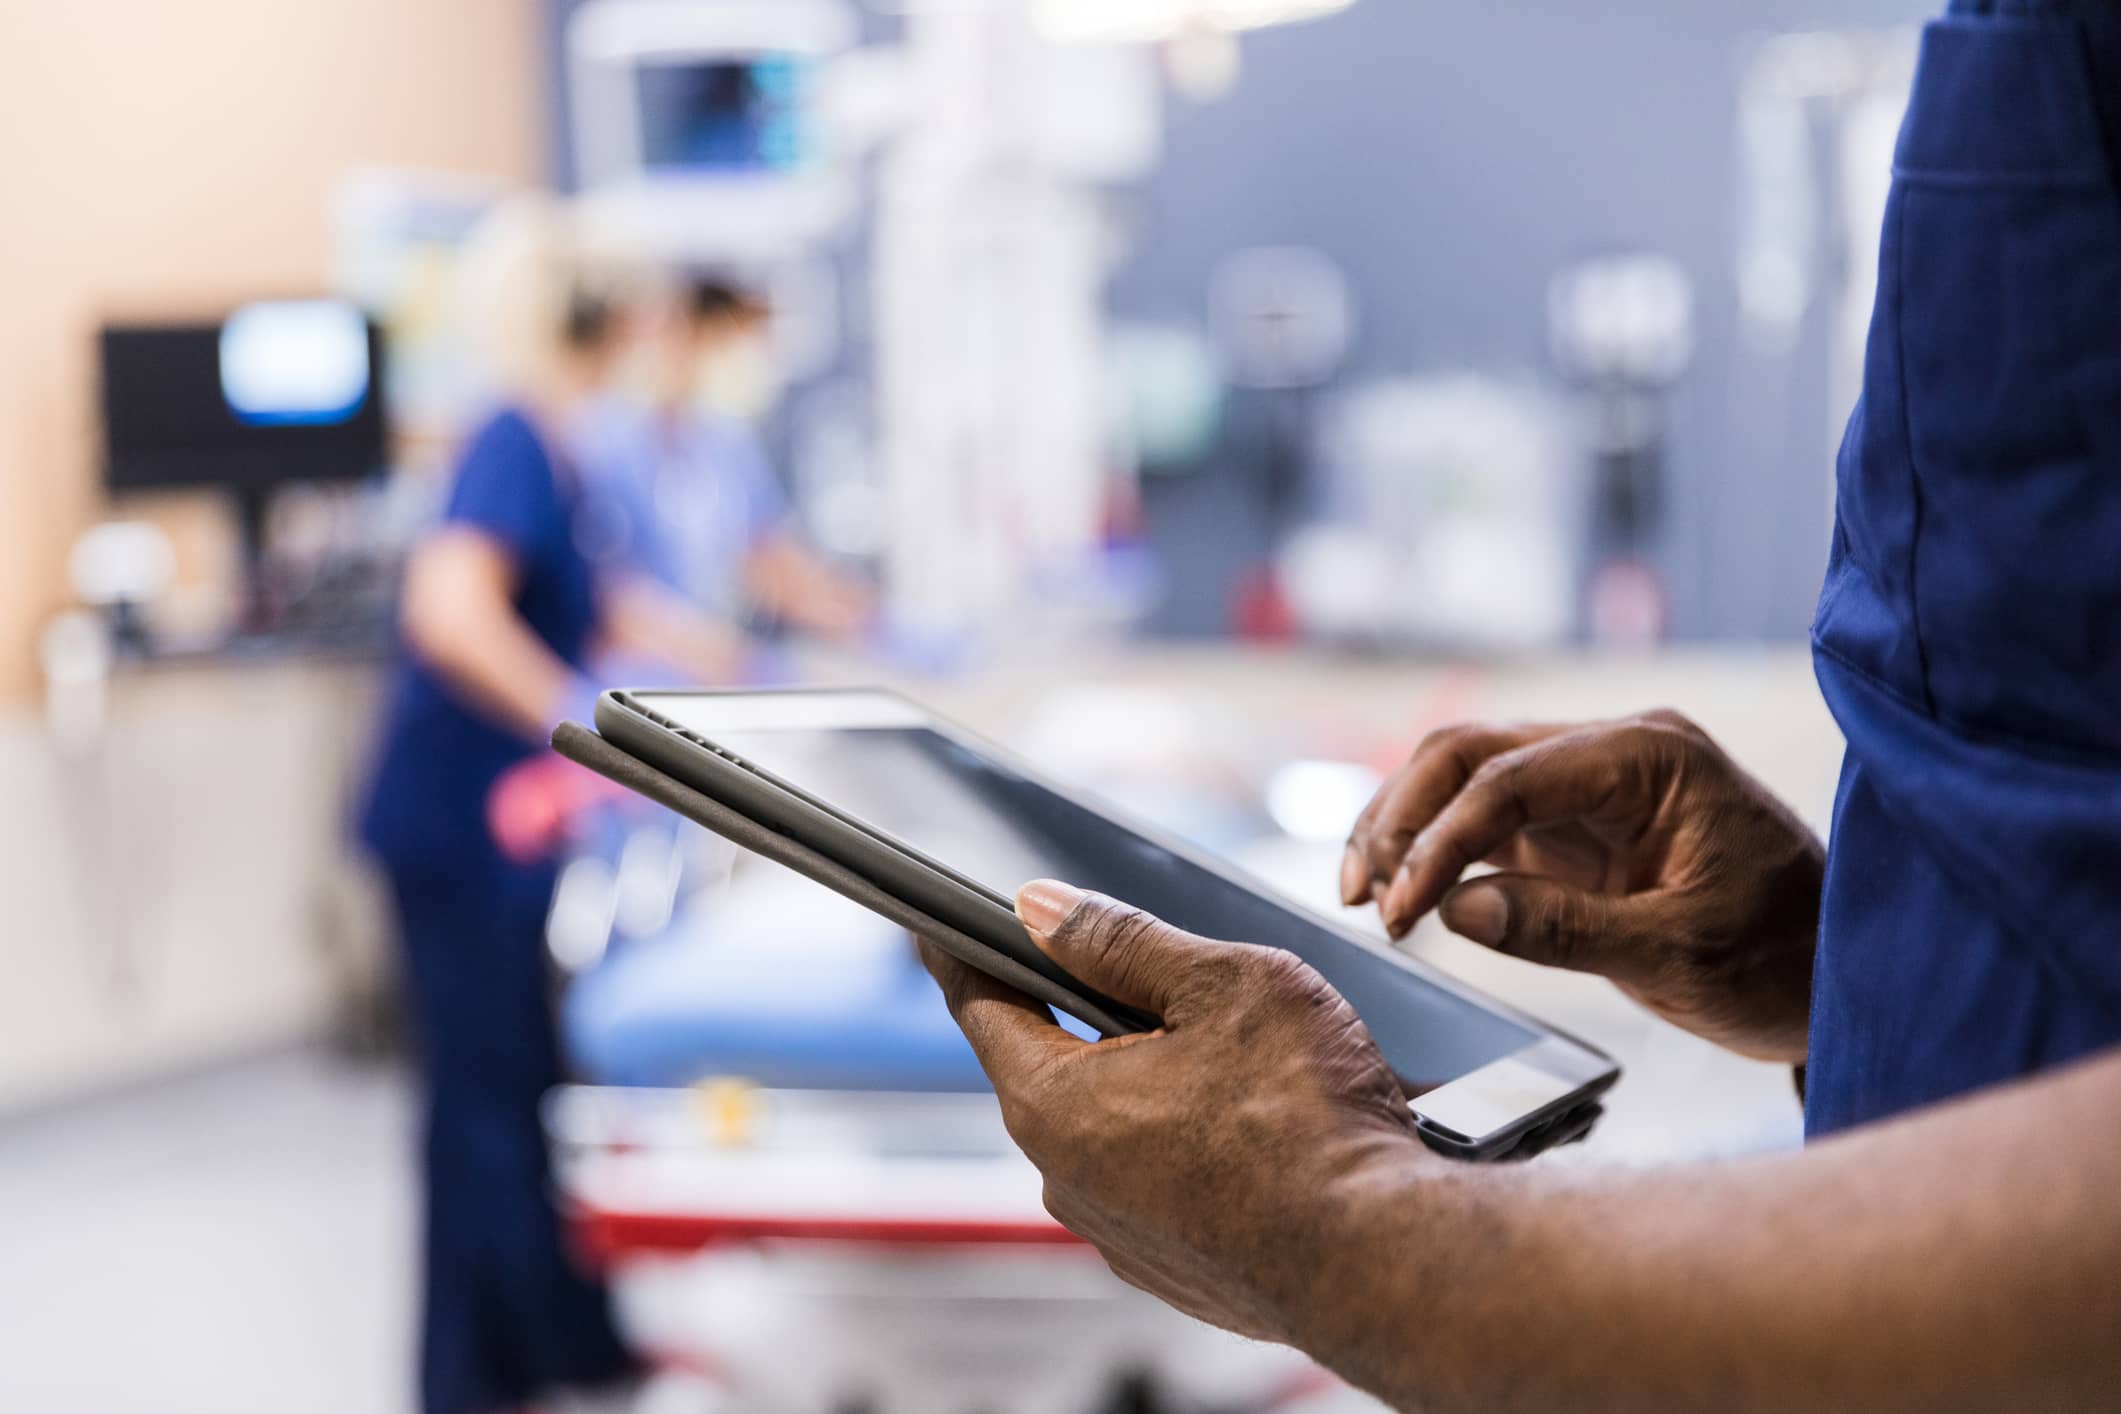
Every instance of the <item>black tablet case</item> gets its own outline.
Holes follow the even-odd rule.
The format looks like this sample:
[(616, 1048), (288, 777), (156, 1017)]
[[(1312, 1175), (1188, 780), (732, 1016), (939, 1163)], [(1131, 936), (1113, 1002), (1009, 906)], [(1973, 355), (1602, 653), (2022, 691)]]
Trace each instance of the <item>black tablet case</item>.
[(785, 866), (925, 939), (951, 956), (1051, 1006), (1079, 1014), (1083, 1004), (1048, 979), (956, 929), (911, 906), (807, 846), (755, 822), (627, 752), (585, 726), (565, 721), (553, 732), (552, 745), (559, 754), (703, 826), (740, 847)]

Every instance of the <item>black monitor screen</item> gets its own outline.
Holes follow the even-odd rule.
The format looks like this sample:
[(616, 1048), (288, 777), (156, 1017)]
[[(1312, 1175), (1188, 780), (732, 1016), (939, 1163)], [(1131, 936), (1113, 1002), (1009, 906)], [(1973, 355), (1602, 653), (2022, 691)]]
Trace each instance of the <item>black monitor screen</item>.
[(107, 482), (115, 490), (209, 485), (256, 492), (289, 482), (342, 482), (367, 478), (384, 466), (387, 430), (382, 395), (382, 344), (377, 330), (356, 309), (335, 301), (307, 300), (250, 304), (218, 324), (108, 326), (101, 335), (102, 402)]

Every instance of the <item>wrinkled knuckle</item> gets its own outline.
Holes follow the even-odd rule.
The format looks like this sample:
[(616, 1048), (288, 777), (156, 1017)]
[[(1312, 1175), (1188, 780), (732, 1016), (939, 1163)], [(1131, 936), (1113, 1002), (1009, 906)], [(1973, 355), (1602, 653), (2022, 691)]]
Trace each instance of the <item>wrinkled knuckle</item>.
[(1680, 735), (1696, 742), (1708, 740), (1707, 733), (1690, 717), (1674, 708), (1663, 707), (1640, 714), (1637, 721), (1663, 733)]
[(1567, 967), (1576, 957), (1576, 946), (1570, 935), (1570, 920), (1567, 916), (1568, 902), (1550, 892), (1543, 892), (1525, 911), (1525, 921), (1521, 926), (1521, 948), (1550, 967)]
[(1647, 788), (1692, 755), (1698, 748), (1698, 739), (1669, 727), (1637, 720), (1629, 723), (1615, 734), (1615, 744), (1622, 749), (1614, 764), (1623, 777), (1642, 787)]
[(1475, 768), (1468, 779), (1466, 790), (1467, 795), (1505, 793), (1511, 790), (1529, 763), (1537, 759), (1535, 754), (1524, 752), (1517, 752), (1488, 758)]
[(1417, 822), (1400, 813), (1382, 821), (1362, 839), (1361, 844), (1376, 876), (1387, 878), (1399, 862), (1415, 835)]
[(1154, 915), (1112, 900), (1100, 900), (1096, 906), (1086, 905), (1077, 911), (1083, 918), (1070, 917), (1082, 926), (1064, 936), (1056, 933), (1056, 939), (1075, 952), (1083, 973), (1107, 978), (1115, 987), (1144, 986), (1181, 965), (1181, 959), (1172, 955), (1169, 945), (1177, 938), (1177, 931)]
[(1145, 911), (1126, 905), (1114, 905), (1101, 911), (1097, 924), (1088, 936), (1090, 950), (1107, 963), (1124, 965), (1158, 940), (1164, 928), (1160, 920)]
[(1638, 718), (1620, 725), (1613, 733), (1613, 740), (1637, 752), (1656, 752), (1664, 750), (1671, 744), (1674, 734), (1671, 728)]
[(1252, 954), (1262, 950), (1246, 946), (1226, 944), (1202, 949), (1183, 965), (1186, 988), (1196, 995), (1214, 997), (1250, 990), (1256, 979)]
[(1436, 728), (1426, 733), (1419, 742), (1413, 754), (1413, 759), (1458, 755), (1468, 749), (1485, 734), (1485, 728), (1475, 722), (1457, 722)]
[(1129, 934), (1136, 928), (1139, 911), (1118, 902), (1090, 899), (1078, 903), (1052, 932), (1051, 937), (1055, 943), (1095, 959), (1105, 958), (1123, 950)]
[(1317, 973), (1293, 951), (1279, 947), (1259, 947), (1248, 960), (1253, 975), (1262, 985), (1284, 988), (1307, 988)]
[(1537, 891), (1513, 910), (1512, 925), (1499, 950), (1552, 967), (1573, 969), (1581, 959), (1597, 925), (1593, 914), (1597, 906), (1595, 899), (1565, 891)]
[(1585, 896), (1569, 895), (1548, 899), (1542, 907), (1544, 939), (1552, 964), (1572, 970), (1582, 963), (1588, 950), (1587, 945), (1596, 927), (1593, 901)]
[(1255, 950), (1257, 956), (1247, 959), (1248, 994), (1255, 998), (1282, 1006), (1292, 1002), (1310, 1003), (1315, 1006), (1338, 999), (1338, 994), (1312, 966), (1287, 949), (1266, 947)]

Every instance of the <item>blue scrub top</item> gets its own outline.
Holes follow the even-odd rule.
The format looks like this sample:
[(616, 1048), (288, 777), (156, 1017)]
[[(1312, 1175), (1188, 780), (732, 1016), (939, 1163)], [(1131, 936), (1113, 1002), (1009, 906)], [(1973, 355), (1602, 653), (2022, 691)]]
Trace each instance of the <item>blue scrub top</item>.
[(741, 575), (746, 557), (780, 529), (788, 517), (787, 500), (755, 431), (740, 422), (692, 412), (669, 417), (618, 399), (608, 399), (583, 420), (572, 443), (585, 476), (588, 513), (596, 528), (598, 562), (624, 565), (655, 578), (704, 611), (730, 622), (740, 622), (747, 613)]
[[(486, 798), (501, 774), (542, 749), (463, 700), (414, 654), (406, 652), (396, 671), (374, 783), (361, 822), (361, 836), (385, 864), (401, 871), (447, 872), (498, 857), (486, 823)], [(472, 437), (461, 457), (442, 519), (444, 524), (474, 528), (502, 546), (516, 565), (514, 608), (531, 631), (564, 662), (582, 668), (598, 618), (594, 569), (578, 534), (576, 478), (553, 458), (530, 419), (513, 409), (498, 412)]]
[(1818, 1135), (2015, 1077), (2121, 1043), (2121, 179), (2121, 3), (2083, 0), (1962, 0), (1924, 35), (1915, 93), (1896, 154), (1863, 393), (1839, 457), (1838, 525), (1813, 632), (1818, 677), (1848, 743), (1833, 824), (1812, 1015), (1806, 1127)]

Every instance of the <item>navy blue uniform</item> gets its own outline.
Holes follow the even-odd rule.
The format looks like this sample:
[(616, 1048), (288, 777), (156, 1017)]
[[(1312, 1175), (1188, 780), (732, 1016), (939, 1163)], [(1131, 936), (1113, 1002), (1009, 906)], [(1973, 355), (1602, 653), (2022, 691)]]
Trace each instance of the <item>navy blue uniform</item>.
[[(388, 873), (399, 922), (405, 980), (428, 1084), (425, 1147), (425, 1278), (420, 1384), (425, 1414), (476, 1414), (520, 1404), (550, 1384), (601, 1382), (628, 1364), (610, 1323), (604, 1292), (579, 1274), (565, 1252), (553, 1203), (538, 1104), (562, 1072), (546, 988), (542, 930), (554, 883), (552, 868), (513, 863), (496, 850), (487, 825), (487, 796), (504, 771), (536, 754), (536, 746), (491, 721), (410, 655), (399, 668), (362, 835)], [(577, 543), (574, 488), (524, 415), (503, 411), (479, 431), (462, 454), (444, 523), (476, 529), (504, 548), (515, 566), (515, 611), (557, 656), (580, 667), (597, 620), (594, 574)]]
[(2121, 179), (2121, 4), (2108, 0), (1960, 0), (1925, 34), (1915, 92), (1896, 156), (1863, 395), (1840, 455), (1838, 527), (1813, 633), (1818, 677), (1849, 743), (1835, 811), (1813, 1005), (1806, 1126), (1820, 1135), (2121, 1044)]

